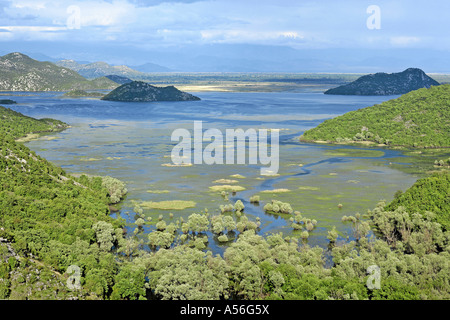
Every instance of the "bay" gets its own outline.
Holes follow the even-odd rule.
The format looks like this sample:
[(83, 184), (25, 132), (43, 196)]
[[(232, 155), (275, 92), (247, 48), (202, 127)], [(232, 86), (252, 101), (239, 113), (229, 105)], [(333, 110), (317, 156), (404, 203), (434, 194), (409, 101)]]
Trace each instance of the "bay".
[[(115, 102), (92, 99), (64, 99), (60, 92), (20, 93), (4, 93), (5, 97), (19, 102), (12, 109), (33, 117), (58, 119), (70, 124), (71, 128), (59, 133), (44, 136), (25, 144), (38, 154), (73, 174), (110, 175), (127, 183), (128, 195), (118, 206), (119, 212), (114, 214), (125, 218), (130, 233), (136, 228), (134, 208), (138, 204), (175, 200), (195, 202), (195, 206), (179, 210), (144, 209), (144, 214), (154, 222), (147, 224), (140, 235), (145, 241), (147, 232), (152, 232), (160, 214), (168, 224), (182, 218), (186, 220), (191, 213), (206, 211), (211, 215), (220, 214), (219, 207), (226, 203), (218, 192), (212, 191), (210, 187), (222, 185), (224, 180), (246, 189), (229, 195), (231, 204), (240, 199), (245, 205), (244, 214), (252, 221), (260, 220), (261, 224), (258, 233), (265, 235), (276, 232), (299, 237), (299, 232), (292, 229), (289, 216), (266, 214), (261, 208), (273, 199), (290, 203), (294, 210), (301, 212), (304, 217), (317, 220), (316, 229), (311, 232), (307, 244), (327, 246), (327, 231), (336, 226), (342, 238), (351, 238), (351, 227), (340, 222), (343, 215), (364, 214), (381, 200), (390, 201), (397, 190), (405, 190), (416, 181), (416, 177), (391, 167), (392, 159), (403, 158), (402, 154), (395, 150), (302, 143), (297, 140), (303, 131), (316, 126), (325, 120), (350, 111), (380, 103), (396, 97), (388, 96), (333, 96), (307, 90), (300, 92), (265, 92), (261, 93), (213, 92), (195, 93), (202, 101), (137, 103)], [(193, 130), (193, 121), (202, 121), (204, 128), (217, 128), (223, 132), (227, 129), (280, 129), (280, 168), (276, 177), (260, 176), (260, 165), (208, 165), (204, 164), (181, 167), (172, 166), (170, 154), (176, 142), (171, 141), (171, 133), (178, 128)], [(209, 248), (219, 254), (229, 243), (222, 244), (208, 231)], [(248, 202), (254, 194), (261, 196), (259, 205)], [(401, 165), (409, 165), (406, 157)]]

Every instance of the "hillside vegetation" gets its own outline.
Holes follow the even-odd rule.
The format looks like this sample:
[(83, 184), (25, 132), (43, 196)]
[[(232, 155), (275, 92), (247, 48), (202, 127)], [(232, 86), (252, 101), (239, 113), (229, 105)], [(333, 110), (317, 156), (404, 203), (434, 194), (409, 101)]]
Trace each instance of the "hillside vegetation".
[(431, 147), (450, 147), (450, 85), (442, 85), (424, 89), (420, 89), (406, 94), (396, 99), (391, 100), (369, 107), (350, 112), (332, 119), (327, 120), (316, 127), (305, 132), (300, 139), (304, 141), (325, 141), (331, 143), (350, 143), (357, 142), (383, 144), (395, 146), (416, 147), (424, 148)]
[(0, 57), (0, 90), (7, 91), (62, 91), (80, 89), (86, 90), (103, 89), (114, 89), (119, 85), (108, 78), (102, 77), (92, 80), (88, 80), (74, 71), (67, 68), (61, 67), (49, 62), (43, 62), (32, 59), (26, 55), (16, 52)]
[(437, 173), (425, 178), (420, 179), (411, 187), (404, 192), (397, 194), (395, 198), (386, 208), (388, 210), (395, 210), (400, 207), (405, 208), (407, 212), (415, 213), (419, 213), (424, 216), (426, 212), (432, 212), (434, 216), (434, 220), (441, 224), (446, 230), (450, 230), (450, 172)]
[(45, 118), (43, 119), (36, 119), (29, 117), (23, 115), (8, 108), (0, 106), (0, 134), (17, 139), (26, 136), (27, 134), (34, 133), (52, 132), (61, 131), (69, 126), (63, 122), (58, 120)]
[[(76, 179), (67, 174), (64, 170), (54, 165), (37, 155), (15, 139), (32, 132), (50, 132), (64, 128), (66, 124), (58, 120), (48, 119), (36, 120), (0, 106), (0, 289), (0, 298), (24, 299), (26, 298), (51, 299), (90, 295), (93, 291), (96, 296), (102, 296), (102, 289), (108, 279), (114, 276), (115, 269), (112, 255), (104, 254), (98, 244), (110, 239), (111, 243), (109, 250), (122, 233), (118, 221), (109, 217), (109, 204), (118, 201), (124, 194), (115, 194), (115, 187), (123, 191), (123, 186), (110, 178), (105, 179), (98, 177), (89, 178), (85, 176)], [(61, 275), (72, 264), (77, 264), (81, 268), (87, 282), (84, 291), (72, 292), (66, 287), (65, 280)], [(97, 279), (100, 272), (103, 279)]]

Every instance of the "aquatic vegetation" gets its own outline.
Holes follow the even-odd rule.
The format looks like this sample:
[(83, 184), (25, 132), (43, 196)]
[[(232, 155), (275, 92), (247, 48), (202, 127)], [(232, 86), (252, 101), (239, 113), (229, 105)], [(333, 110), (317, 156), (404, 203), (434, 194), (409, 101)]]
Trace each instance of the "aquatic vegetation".
[(237, 212), (241, 212), (243, 211), (245, 207), (241, 200), (237, 200), (234, 205), (234, 210)]
[(232, 212), (233, 212), (234, 208), (234, 205), (232, 204), (226, 204), (224, 205), (220, 205), (220, 209), (221, 213)]
[(192, 208), (196, 206), (196, 202), (192, 201), (184, 200), (168, 200), (166, 201), (144, 201), (140, 203), (140, 206), (146, 209), (172, 210), (182, 210), (188, 208)]
[(333, 226), (332, 230), (328, 231), (327, 238), (330, 242), (332, 244), (334, 244), (336, 242), (339, 235), (337, 231), (335, 226)]
[(264, 211), (268, 213), (279, 214), (290, 214), (294, 211), (289, 203), (285, 203), (281, 201), (276, 200), (272, 200), (272, 201), (268, 203), (263, 207)]
[(178, 164), (170, 163), (165, 163), (161, 164), (161, 166), (168, 167), (188, 167), (192, 166), (192, 163), (182, 163)]
[(217, 185), (213, 186), (210, 186), (209, 189), (214, 192), (219, 192), (226, 191), (235, 192), (242, 191), (246, 190), (246, 188), (241, 186), (235, 185)]
[(349, 149), (337, 149), (327, 150), (325, 153), (326, 155), (338, 157), (382, 157), (385, 153), (384, 151), (380, 150), (355, 149)]
[(241, 179), (245, 179), (246, 177), (240, 174), (232, 174), (234, 175), (230, 175), (230, 177), (235, 178)]
[(259, 204), (260, 200), (260, 196), (258, 195), (255, 195), (251, 196), (249, 200), (251, 204), (252, 203), (255, 204)]
[(316, 191), (319, 190), (319, 187), (309, 186), (301, 186), (297, 188), (300, 190)]
[(290, 192), (291, 190), (284, 188), (277, 188), (279, 189), (265, 190), (261, 191), (261, 193), (283, 193)]
[(217, 179), (219, 180), (215, 180), (214, 183), (220, 183), (227, 184), (236, 183), (240, 182), (238, 180), (228, 179)]
[(159, 194), (170, 193), (170, 190), (147, 190), (147, 193)]

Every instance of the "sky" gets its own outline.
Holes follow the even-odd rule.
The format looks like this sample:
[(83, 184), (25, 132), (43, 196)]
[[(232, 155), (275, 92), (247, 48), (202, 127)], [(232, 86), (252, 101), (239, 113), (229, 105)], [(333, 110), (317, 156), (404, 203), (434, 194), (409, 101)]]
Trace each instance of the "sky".
[(66, 58), (81, 61), (104, 61), (114, 64), (140, 65), (149, 62), (161, 64), (176, 70), (186, 68), (220, 71), (220, 62), (224, 71), (244, 69), (254, 70), (270, 69), (284, 71), (289, 70), (289, 61), (293, 71), (316, 69), (320, 71), (337, 71), (341, 69), (355, 72), (379, 68), (391, 69), (402, 68), (412, 63), (425, 66), (434, 72), (450, 71), (446, 65), (450, 60), (450, 0), (421, 1), (407, 0), (350, 0), (346, 1), (330, 0), (313, 1), (305, 0), (209, 0), (205, 1), (187, 0), (170, 1), (152, 0), (0, 0), (0, 47), (3, 54), (18, 51), (39, 57), (44, 55), (56, 59)]

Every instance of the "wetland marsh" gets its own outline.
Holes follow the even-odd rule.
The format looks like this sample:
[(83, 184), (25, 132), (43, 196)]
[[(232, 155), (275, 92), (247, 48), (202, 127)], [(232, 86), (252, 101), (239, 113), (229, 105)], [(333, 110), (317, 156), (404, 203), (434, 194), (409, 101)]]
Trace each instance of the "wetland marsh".
[[(202, 92), (198, 94), (202, 101), (142, 103), (111, 102), (92, 99), (61, 99), (61, 93), (30, 93), (26, 95), (10, 95), (19, 103), (12, 108), (26, 115), (38, 118), (49, 117), (69, 123), (71, 127), (60, 133), (27, 142), (27, 146), (41, 156), (73, 174), (105, 175), (120, 179), (126, 183), (128, 194), (112, 215), (123, 217), (130, 232), (135, 229), (136, 205), (141, 206), (144, 215), (153, 219), (144, 225), (143, 237), (154, 229), (160, 215), (168, 223), (181, 218), (185, 220), (192, 213), (207, 212), (212, 215), (220, 214), (220, 206), (241, 200), (245, 207), (244, 214), (252, 221), (260, 221), (259, 234), (281, 232), (285, 235), (300, 237), (300, 233), (291, 228), (290, 215), (264, 213), (263, 206), (272, 200), (287, 202), (305, 217), (317, 220), (317, 225), (308, 238), (308, 244), (327, 246), (327, 233), (335, 225), (341, 238), (351, 237), (351, 228), (340, 220), (344, 215), (364, 214), (381, 200), (391, 201), (396, 190), (405, 190), (417, 180), (418, 175), (407, 170), (411, 165), (412, 156), (406, 157), (402, 151), (381, 148), (303, 143), (298, 140), (303, 131), (316, 126), (324, 120), (347, 112), (379, 103), (393, 97), (330, 96), (306, 88), (301, 92)], [(201, 165), (177, 166), (171, 162), (170, 153), (175, 144), (170, 138), (173, 131), (178, 128), (192, 129), (194, 120), (203, 120), (204, 128), (233, 129), (280, 129), (279, 170), (277, 176), (260, 176), (260, 165)], [(212, 234), (208, 233), (209, 249), (220, 254), (226, 246), (215, 241)], [(255, 195), (260, 197), (260, 203), (251, 203), (249, 198)], [(221, 194), (222, 190), (228, 192), (228, 201)]]

